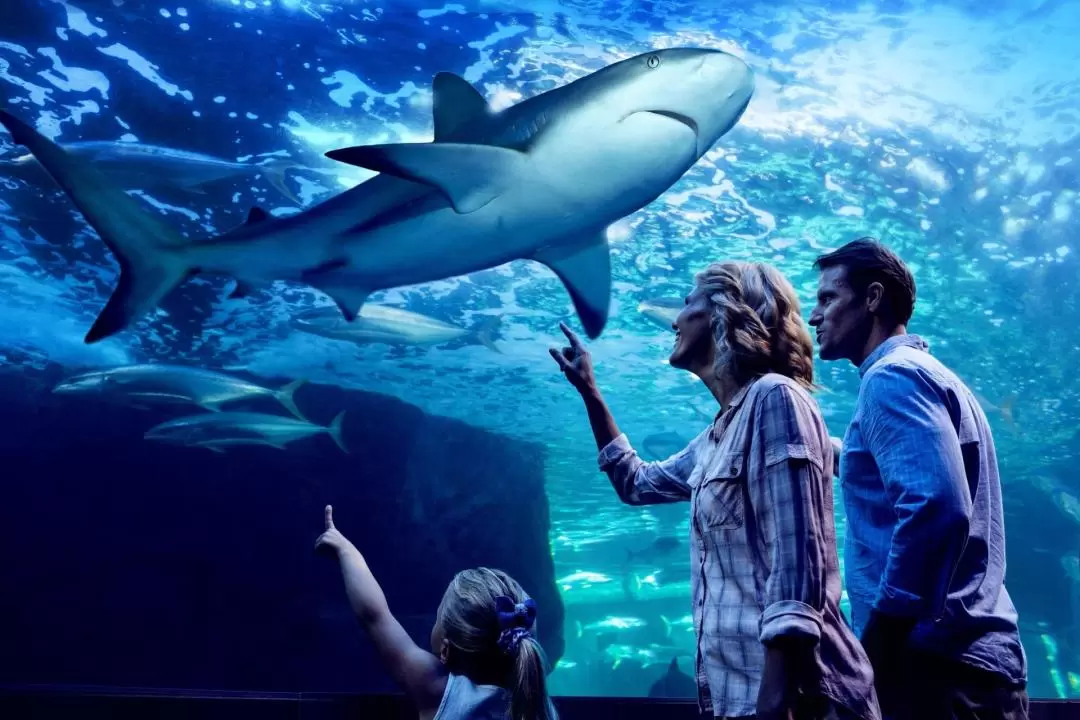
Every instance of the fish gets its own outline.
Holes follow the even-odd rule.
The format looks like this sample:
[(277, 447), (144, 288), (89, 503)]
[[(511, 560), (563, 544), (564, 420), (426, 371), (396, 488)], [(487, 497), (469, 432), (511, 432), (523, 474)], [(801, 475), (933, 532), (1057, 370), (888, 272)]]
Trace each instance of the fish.
[(647, 586), (651, 588), (660, 588), (664, 583), (662, 579), (664, 575), (663, 569), (659, 569), (644, 576), (634, 574), (633, 577), (636, 587), (639, 590)]
[(176, 445), (205, 448), (220, 453), (227, 447), (242, 445), (265, 445), (284, 450), (287, 445), (300, 439), (323, 433), (327, 433), (344, 453), (349, 453), (342, 436), (342, 424), (345, 410), (338, 414), (327, 427), (304, 420), (263, 413), (222, 411), (218, 413), (207, 413), (183, 417), (162, 423), (145, 432), (144, 438)]
[(665, 628), (665, 636), (670, 638), (673, 628), (680, 628), (692, 632), (694, 628), (692, 615), (687, 614), (675, 620), (670, 620), (665, 616), (661, 614), (661, 620)]
[(353, 322), (347, 321), (335, 306), (323, 306), (295, 316), (290, 323), (292, 328), (308, 333), (332, 339), (359, 343), (379, 343), (389, 345), (435, 345), (461, 340), (476, 344), (480, 344), (497, 353), (502, 353), (493, 340), (500, 323), (499, 317), (487, 316), (471, 328), (463, 328), (403, 309), (375, 304), (365, 304)]
[[(65, 152), (81, 161), (91, 163), (109, 180), (124, 189), (148, 189), (178, 187), (191, 192), (204, 193), (203, 185), (231, 178), (261, 174), (271, 186), (297, 206), (304, 204), (286, 184), (286, 172), (304, 167), (290, 160), (275, 158), (261, 164), (232, 161), (211, 155), (169, 147), (125, 141), (80, 141), (61, 145)], [(26, 166), (35, 162), (35, 156), (30, 153), (11, 159), (7, 164)]]
[(189, 243), (156, 214), (114, 186), (93, 163), (74, 156), (5, 110), (0, 110), (0, 124), (43, 165), (115, 256), (121, 268), (115, 289), (83, 340), (92, 344), (120, 332), (155, 308), (171, 291), (196, 273), (224, 274), (237, 282), (231, 297), (240, 297), (278, 281), (306, 284), (326, 294), (351, 322), (374, 291), (462, 276), (517, 260), (532, 260), (547, 266), (564, 285), (588, 337), (597, 338), (607, 323), (611, 291), (610, 254), (605, 233), (607, 226), (651, 203), (670, 188), (743, 116), (755, 89), (754, 73), (741, 59), (719, 50), (671, 47), (623, 59), (585, 76), (496, 112), (467, 80), (447, 71), (436, 74), (433, 85), (433, 142), (358, 146), (328, 151), (326, 157), (378, 173), (367, 181), (291, 216), (275, 217), (254, 206), (243, 224), (221, 235)]
[(605, 574), (588, 571), (578, 571), (557, 580), (556, 581), (563, 591), (568, 591), (572, 589), (583, 589), (596, 585), (600, 585), (613, 582), (613, 578)]
[(651, 434), (644, 438), (642, 444), (648, 459), (659, 461), (665, 460), (686, 449), (690, 441), (677, 433), (670, 431)]
[(972, 389), (972, 393), (986, 414), (999, 414), (1013, 432), (1018, 431), (1014, 409), (1019, 394), (1015, 391), (1008, 394), (999, 405), (992, 402), (986, 398), (983, 394), (976, 390)]
[(612, 669), (616, 669), (624, 660), (632, 660), (639, 663), (644, 669), (667, 661), (663, 657), (677, 657), (690, 655), (689, 651), (679, 649), (673, 647), (654, 644), (644, 647), (622, 644), (614, 644), (605, 648), (604, 654), (608, 660), (612, 662)]
[(213, 412), (220, 412), (223, 404), (260, 397), (272, 397), (298, 419), (307, 421), (294, 402), (294, 394), (307, 380), (299, 378), (276, 391), (223, 373), (196, 367), (164, 364), (139, 364), (85, 372), (66, 378), (54, 387), (53, 392), (61, 395), (94, 394), (98, 393), (125, 400), (140, 407), (146, 404), (192, 404)]
[(642, 619), (634, 617), (609, 617), (584, 625), (579, 621), (576, 622), (577, 637), (581, 638), (585, 632), (598, 632), (603, 633), (639, 629), (645, 627), (647, 623)]
[(637, 307), (638, 312), (651, 322), (663, 329), (671, 331), (675, 320), (685, 304), (684, 299), (666, 298), (656, 298), (640, 301)]
[(635, 551), (628, 548), (626, 551), (627, 555), (627, 563), (631, 563), (639, 560), (647, 560), (654, 559), (668, 555), (679, 548), (679, 541), (673, 537), (665, 536), (657, 539), (641, 550)]

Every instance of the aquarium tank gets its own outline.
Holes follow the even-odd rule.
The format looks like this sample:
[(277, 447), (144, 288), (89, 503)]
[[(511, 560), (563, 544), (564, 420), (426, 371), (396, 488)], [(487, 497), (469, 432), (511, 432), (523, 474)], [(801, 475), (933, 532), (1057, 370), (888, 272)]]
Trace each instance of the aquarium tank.
[[(1080, 5), (1056, 0), (952, 0), (717, 3), (653, 0), (9, 0), (0, 10), (0, 204), (0, 458), (0, 678), (11, 684), (370, 693), (395, 690), (350, 613), (336, 565), (313, 551), (326, 504), (371, 565), (402, 625), (425, 645), (443, 589), (457, 570), (482, 565), (506, 569), (535, 597), (555, 695), (694, 697), (688, 505), (626, 507), (603, 476), (583, 406), (548, 353), (564, 343), (560, 321), (584, 338), (618, 423), (647, 460), (671, 456), (712, 421), (716, 402), (693, 376), (668, 367), (672, 317), (699, 271), (715, 260), (771, 262), (793, 281), (808, 318), (816, 289), (815, 256), (861, 236), (878, 237), (911, 264), (919, 289), (912, 329), (975, 390), (994, 430), (1005, 494), (1009, 590), (1018, 608), (1034, 698), (1080, 697), (1080, 434), (1078, 204), (1080, 181)], [(854, 409), (859, 375), (848, 362), (816, 363), (817, 398), (833, 435), (842, 435)], [(537, 206), (564, 208), (541, 223), (527, 213)], [(835, 487), (840, 546), (846, 523)], [(495, 223), (487, 204), (508, 208)]]

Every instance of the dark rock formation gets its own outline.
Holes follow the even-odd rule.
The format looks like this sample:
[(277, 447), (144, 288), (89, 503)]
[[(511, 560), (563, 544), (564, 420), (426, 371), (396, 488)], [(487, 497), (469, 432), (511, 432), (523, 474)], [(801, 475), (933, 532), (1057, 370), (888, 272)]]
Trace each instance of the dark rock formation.
[[(394, 690), (349, 611), (336, 563), (313, 553), (325, 503), (334, 504), (337, 526), (359, 547), (384, 587), (393, 610), (415, 639), (426, 647), (434, 613), (448, 581), (461, 568), (480, 565), (502, 568), (517, 578), (536, 599), (541, 611), (540, 638), (553, 663), (563, 654), (563, 613), (548, 544), (549, 514), (543, 479), (543, 447), (509, 440), (455, 421), (426, 415), (417, 408), (387, 396), (315, 386), (300, 388), (296, 401), (314, 422), (326, 423), (343, 408), (346, 456), (325, 435), (304, 439), (284, 451), (268, 447), (237, 447), (222, 455), (198, 448), (178, 448), (143, 440), (144, 431), (161, 421), (200, 410), (142, 410), (115, 406), (103, 398), (61, 397), (48, 393), (57, 371), (52, 367), (37, 382), (20, 372), (0, 376), (0, 456), (4, 460), (0, 507), (0, 675), (4, 682), (254, 690), (372, 692)], [(283, 412), (273, 401), (235, 408)]]

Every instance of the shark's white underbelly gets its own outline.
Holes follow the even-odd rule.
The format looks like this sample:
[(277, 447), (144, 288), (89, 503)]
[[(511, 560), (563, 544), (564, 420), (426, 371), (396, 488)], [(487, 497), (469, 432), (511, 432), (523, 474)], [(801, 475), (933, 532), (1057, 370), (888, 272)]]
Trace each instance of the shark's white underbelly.
[(498, 266), (516, 259), (529, 259), (540, 248), (571, 239), (594, 219), (565, 206), (560, 197), (541, 187), (516, 188), (477, 211), (466, 214), (459, 214), (448, 204), (401, 221), (375, 228), (347, 243), (348, 275), (371, 290), (428, 282), (466, 274)]

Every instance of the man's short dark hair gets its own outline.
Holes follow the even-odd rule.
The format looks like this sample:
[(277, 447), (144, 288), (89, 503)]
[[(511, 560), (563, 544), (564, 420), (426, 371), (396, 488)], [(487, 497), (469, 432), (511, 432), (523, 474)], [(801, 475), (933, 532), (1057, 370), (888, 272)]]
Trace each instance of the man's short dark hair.
[(864, 296), (870, 284), (876, 282), (881, 284), (884, 290), (883, 314), (898, 324), (907, 324), (913, 313), (917, 288), (913, 276), (907, 267), (897, 255), (872, 237), (864, 237), (848, 243), (833, 252), (819, 256), (814, 263), (815, 269), (824, 270), (834, 267), (845, 267), (847, 284), (860, 296)]

